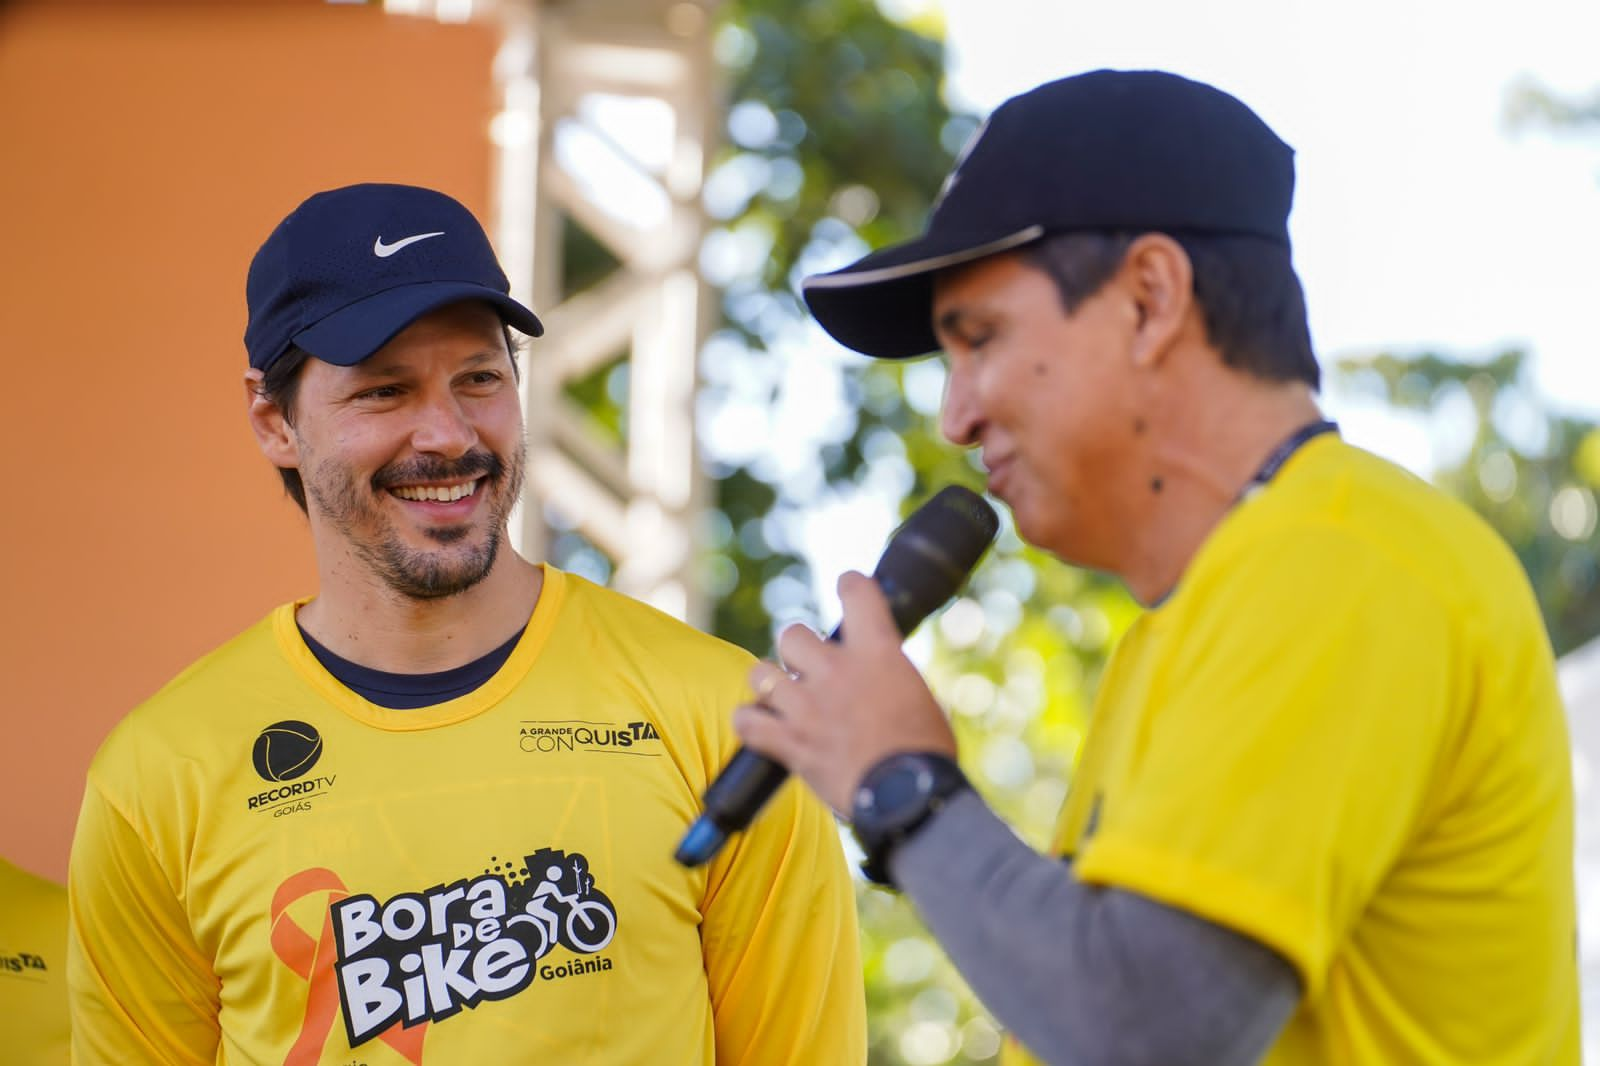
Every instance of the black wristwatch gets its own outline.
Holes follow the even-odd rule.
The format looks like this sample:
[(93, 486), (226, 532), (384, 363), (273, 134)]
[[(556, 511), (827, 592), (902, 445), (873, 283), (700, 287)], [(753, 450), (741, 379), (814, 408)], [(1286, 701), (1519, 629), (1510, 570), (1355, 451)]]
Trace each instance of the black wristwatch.
[(904, 752), (888, 756), (869, 769), (858, 786), (852, 804), (852, 828), (866, 855), (861, 867), (868, 880), (893, 887), (887, 863), (894, 849), (924, 824), (955, 795), (971, 786), (953, 758), (932, 752)]

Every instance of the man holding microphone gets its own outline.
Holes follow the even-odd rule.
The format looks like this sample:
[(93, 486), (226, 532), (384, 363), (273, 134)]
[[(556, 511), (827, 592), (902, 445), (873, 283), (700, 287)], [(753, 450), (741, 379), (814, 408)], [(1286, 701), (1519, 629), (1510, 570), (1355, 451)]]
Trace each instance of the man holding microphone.
[(1550, 648), (1529, 585), (1509, 549), (1468, 510), (1400, 469), (1344, 442), (1314, 401), (1320, 380), (1286, 228), (1294, 184), (1293, 151), (1240, 101), (1211, 87), (1159, 71), (1097, 71), (1043, 85), (1000, 106), (958, 163), (922, 237), (805, 282), (808, 306), (835, 339), (872, 357), (899, 359), (943, 349), (949, 372), (941, 429), (957, 445), (980, 448), (992, 493), (1011, 507), (1020, 534), (1067, 562), (1116, 574), (1145, 607), (1108, 665), (1051, 855), (1038, 855), (1014, 837), (963, 779), (946, 718), (906, 657), (879, 591), (861, 574), (841, 579), (844, 639), (832, 643), (794, 627), (779, 640), (785, 669), (763, 662), (750, 675), (760, 703), (739, 709), (734, 724), (749, 747), (784, 763), (856, 826), (870, 873), (904, 890), (983, 1000), (1016, 1037), (1012, 1061), (1064, 1064), (1427, 1063), (1485, 1066), (1579, 1062), (1570, 756)]

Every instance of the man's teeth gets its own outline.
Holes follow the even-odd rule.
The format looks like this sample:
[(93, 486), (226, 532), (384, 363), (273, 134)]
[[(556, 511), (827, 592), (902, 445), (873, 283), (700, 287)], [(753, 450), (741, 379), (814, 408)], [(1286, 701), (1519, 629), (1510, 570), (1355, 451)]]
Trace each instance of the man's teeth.
[(475, 491), (478, 482), (474, 480), (463, 484), (452, 486), (407, 486), (395, 487), (391, 491), (400, 498), (413, 501), (451, 502), (470, 495)]

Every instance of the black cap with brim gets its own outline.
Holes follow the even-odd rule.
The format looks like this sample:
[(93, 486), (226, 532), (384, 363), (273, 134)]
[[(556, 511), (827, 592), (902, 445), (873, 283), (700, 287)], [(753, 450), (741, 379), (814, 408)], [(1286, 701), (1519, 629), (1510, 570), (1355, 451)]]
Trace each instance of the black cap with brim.
[(463, 204), (436, 190), (399, 184), (363, 183), (317, 193), (305, 200), (274, 229), (252, 259), (246, 285), (248, 317), (244, 338), (251, 367), (266, 372), (294, 345), (329, 364), (352, 365), (368, 357), (422, 315), (457, 301), (480, 300), (494, 308), (505, 323), (534, 338), (544, 331), (535, 313), (510, 296), (510, 284), (481, 225)]
[(541, 337), (544, 328), (533, 312), (507, 294), (471, 282), (430, 282), (402, 286), (376, 293), (332, 313), (294, 336), (295, 345), (324, 362), (347, 366), (361, 362), (422, 316), (450, 304), (479, 300), (495, 310), (502, 321), (530, 337)]
[(940, 348), (931, 322), (932, 280), (937, 271), (1025, 245), (1044, 235), (1043, 226), (1033, 225), (1011, 234), (979, 243), (940, 240), (933, 234), (871, 254), (842, 271), (805, 278), (802, 297), (817, 320), (837, 341), (854, 350), (880, 358), (897, 359), (926, 355)]
[(931, 321), (933, 278), (941, 270), (1012, 250), (1057, 232), (1130, 230), (1243, 235), (1289, 247), (1287, 224), (1294, 183), (1293, 151), (1242, 102), (1215, 88), (1165, 72), (1101, 70), (1051, 82), (1009, 100), (997, 108), (958, 161), (921, 237), (871, 254), (846, 268), (804, 279), (801, 293), (821, 326), (842, 344), (869, 356), (899, 360), (939, 349)]

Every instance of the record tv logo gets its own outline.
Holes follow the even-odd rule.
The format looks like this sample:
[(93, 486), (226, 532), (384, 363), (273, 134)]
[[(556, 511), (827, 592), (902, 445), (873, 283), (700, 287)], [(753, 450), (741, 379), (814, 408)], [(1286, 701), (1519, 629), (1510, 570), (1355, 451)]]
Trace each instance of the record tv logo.
[(295, 720), (285, 720), (267, 726), (256, 739), (252, 752), (253, 764), (257, 774), (264, 780), (272, 782), (290, 781), (302, 777), (312, 769), (320, 759), (323, 749), (323, 741), (317, 730), (307, 723)]
[(263, 780), (279, 786), (251, 795), (246, 803), (249, 810), (275, 808), (275, 815), (310, 809), (308, 796), (332, 787), (336, 776), (306, 778), (322, 757), (324, 745), (321, 735), (311, 724), (297, 720), (284, 720), (272, 724), (261, 730), (252, 747), (252, 764), (257, 775)]

